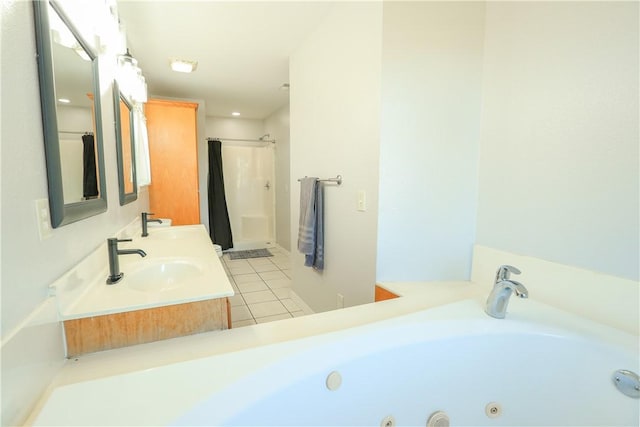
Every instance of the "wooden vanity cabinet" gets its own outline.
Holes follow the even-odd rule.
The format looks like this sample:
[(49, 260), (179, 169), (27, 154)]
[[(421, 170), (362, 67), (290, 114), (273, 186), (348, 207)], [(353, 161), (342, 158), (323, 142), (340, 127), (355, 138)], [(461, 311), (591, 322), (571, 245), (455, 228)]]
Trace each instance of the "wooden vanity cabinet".
[(229, 302), (228, 298), (213, 299), (125, 312), (65, 320), (64, 327), (68, 358), (75, 357), (83, 354), (140, 344), (216, 330), (229, 329), (231, 325), (230, 320)]

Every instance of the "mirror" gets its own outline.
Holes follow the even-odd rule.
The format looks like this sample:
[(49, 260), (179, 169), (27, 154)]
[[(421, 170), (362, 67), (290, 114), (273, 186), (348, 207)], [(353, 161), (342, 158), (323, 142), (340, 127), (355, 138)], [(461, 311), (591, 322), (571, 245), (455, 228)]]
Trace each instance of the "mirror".
[(102, 140), (102, 130), (97, 56), (83, 39), (55, 1), (35, 1), (33, 3), (35, 21), (40, 90), (51, 223), (54, 228), (98, 214), (107, 210)]
[(122, 94), (116, 81), (114, 81), (113, 88), (115, 123), (117, 156), (120, 205), (124, 205), (137, 199), (137, 183), (135, 165), (134, 118), (132, 105)]

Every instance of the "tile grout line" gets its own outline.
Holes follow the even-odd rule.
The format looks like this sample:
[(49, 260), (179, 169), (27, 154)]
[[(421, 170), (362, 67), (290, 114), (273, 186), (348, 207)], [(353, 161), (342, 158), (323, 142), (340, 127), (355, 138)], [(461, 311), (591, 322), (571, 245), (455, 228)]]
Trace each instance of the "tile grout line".
[[(284, 299), (289, 299), (293, 301), (291, 298), (280, 298), (269, 285), (265, 280), (284, 280), (282, 279), (264, 279), (260, 273), (269, 273), (278, 272), (285, 276), (288, 281), (292, 279), (283, 270), (283, 268), (268, 257), (260, 257), (265, 258), (277, 269), (259, 272), (255, 268), (260, 266), (254, 266), (250, 261), (250, 259), (261, 259), (257, 258), (244, 259), (246, 264), (242, 263), (243, 267), (245, 264), (252, 272), (233, 274), (231, 270), (232, 267), (228, 261), (240, 261), (238, 260), (230, 260), (223, 256), (223, 261), (228, 277), (234, 280), (234, 283), (244, 303), (243, 306), (245, 306), (251, 315), (251, 319), (247, 319), (242, 321), (251, 320), (256, 324), (258, 323), (258, 319), (274, 316), (288, 314), (290, 318), (294, 318), (293, 312), (305, 311), (298, 307), (298, 310), (292, 311), (281, 301)], [(273, 295), (286, 311), (286, 313), (272, 314), (274, 315), (260, 317), (256, 317), (251, 309), (249, 304), (244, 297), (244, 294), (261, 291), (242, 292), (240, 288), (233, 278), (233, 276), (238, 276), (245, 274), (255, 274), (259, 277), (261, 281)], [(290, 270), (290, 266), (288, 265), (284, 270)], [(272, 301), (260, 301), (263, 302), (274, 302)]]

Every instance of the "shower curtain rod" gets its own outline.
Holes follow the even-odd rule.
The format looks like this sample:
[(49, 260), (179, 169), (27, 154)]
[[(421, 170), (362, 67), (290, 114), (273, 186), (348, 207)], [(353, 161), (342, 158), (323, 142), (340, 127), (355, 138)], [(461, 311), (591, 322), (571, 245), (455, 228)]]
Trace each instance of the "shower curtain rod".
[(217, 137), (213, 138), (208, 136), (207, 141), (215, 140), (226, 141), (232, 141), (253, 142), (270, 142), (275, 144), (276, 140), (275, 139), (271, 140), (267, 139), (247, 139), (227, 138), (221, 138)]
[(75, 134), (89, 135), (93, 135), (93, 132), (85, 131), (86, 132), (80, 131), (60, 131), (57, 133)]

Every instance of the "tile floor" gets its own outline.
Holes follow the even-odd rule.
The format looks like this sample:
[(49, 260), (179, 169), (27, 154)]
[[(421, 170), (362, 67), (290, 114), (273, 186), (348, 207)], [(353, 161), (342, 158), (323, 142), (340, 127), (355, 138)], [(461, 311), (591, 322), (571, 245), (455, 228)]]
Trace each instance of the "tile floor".
[(291, 276), (289, 254), (276, 248), (268, 248), (274, 256), (270, 257), (230, 260), (228, 254), (224, 255), (222, 259), (225, 270), (236, 293), (230, 300), (231, 308), (232, 328), (290, 318), (305, 315), (303, 311), (290, 297)]

